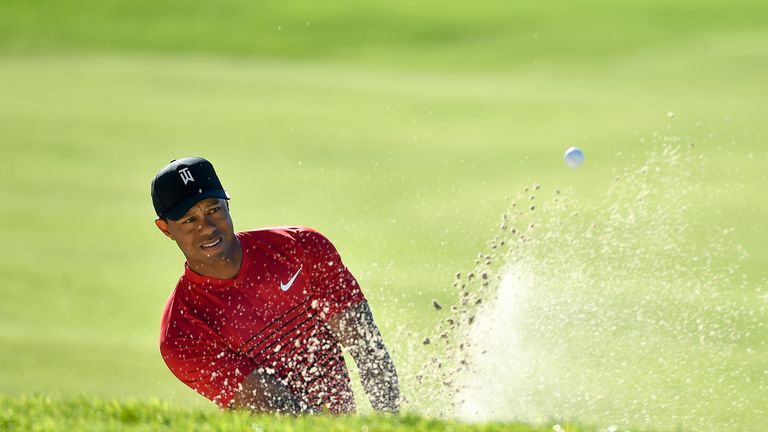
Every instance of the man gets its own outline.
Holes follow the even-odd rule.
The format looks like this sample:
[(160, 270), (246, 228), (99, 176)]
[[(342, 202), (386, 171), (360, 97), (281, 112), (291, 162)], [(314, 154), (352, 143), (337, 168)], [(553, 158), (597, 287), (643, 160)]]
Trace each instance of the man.
[(229, 211), (229, 198), (210, 163), (203, 158), (191, 157), (173, 161), (159, 171), (152, 182), (151, 192), (159, 230), (175, 242), (186, 257), (185, 270), (165, 306), (161, 321), (160, 351), (169, 369), (180, 380), (221, 407), (296, 414), (317, 412), (348, 413), (355, 411), (355, 404), (341, 347), (347, 348), (358, 366), (362, 383), (374, 410), (396, 412), (399, 408), (399, 383), (394, 365), (387, 351), (362, 291), (329, 240), (315, 230), (304, 227), (280, 227), (235, 233)]

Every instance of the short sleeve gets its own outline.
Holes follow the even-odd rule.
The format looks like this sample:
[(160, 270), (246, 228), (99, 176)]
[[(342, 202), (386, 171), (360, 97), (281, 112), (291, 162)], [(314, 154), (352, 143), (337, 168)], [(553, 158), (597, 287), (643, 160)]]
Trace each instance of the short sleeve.
[(160, 346), (161, 353), (166, 364), (173, 374), (184, 383), (222, 408), (228, 408), (243, 380), (256, 368), (249, 359), (234, 352), (217, 340), (215, 336), (206, 336), (204, 332), (189, 333), (182, 337), (178, 336), (162, 340)]
[(317, 303), (313, 305), (320, 311), (320, 315), (326, 319), (344, 310), (353, 305), (364, 301), (365, 297), (357, 281), (342, 261), (334, 245), (323, 235), (313, 229), (306, 229), (303, 233), (303, 245), (305, 249), (305, 255), (309, 260), (313, 296)]

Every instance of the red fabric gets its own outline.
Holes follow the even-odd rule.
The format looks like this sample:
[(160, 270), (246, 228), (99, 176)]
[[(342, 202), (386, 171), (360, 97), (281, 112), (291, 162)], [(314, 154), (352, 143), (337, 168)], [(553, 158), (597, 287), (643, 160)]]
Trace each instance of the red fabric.
[[(167, 366), (176, 377), (193, 389), (223, 408), (228, 407), (243, 380), (256, 369), (263, 373), (273, 374), (308, 405), (320, 409), (326, 407), (332, 412), (352, 412), (355, 407), (348, 374), (339, 342), (325, 324), (328, 318), (350, 306), (366, 300), (356, 280), (345, 266), (331, 242), (315, 230), (304, 227), (279, 227), (237, 233), (244, 254), (239, 274), (234, 279), (222, 280), (199, 275), (185, 265), (185, 272), (166, 303), (161, 322), (160, 349)], [(281, 283), (286, 284), (296, 275), (288, 290), (281, 290)]]

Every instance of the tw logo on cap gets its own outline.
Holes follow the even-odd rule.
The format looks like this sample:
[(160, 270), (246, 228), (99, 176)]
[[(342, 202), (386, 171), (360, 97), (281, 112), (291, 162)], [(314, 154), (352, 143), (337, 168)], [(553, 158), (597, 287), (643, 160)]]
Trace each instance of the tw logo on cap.
[(189, 168), (186, 167), (184, 168), (183, 168), (178, 171), (185, 185), (189, 182), (194, 182), (194, 177), (193, 179), (191, 172), (190, 173)]

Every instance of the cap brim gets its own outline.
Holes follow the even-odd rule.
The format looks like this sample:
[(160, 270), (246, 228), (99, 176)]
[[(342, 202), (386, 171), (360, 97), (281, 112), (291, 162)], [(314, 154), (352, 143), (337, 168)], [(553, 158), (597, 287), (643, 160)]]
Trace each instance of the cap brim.
[(164, 218), (175, 221), (184, 216), (191, 207), (203, 199), (214, 197), (216, 198), (229, 199), (229, 197), (225, 190), (221, 189), (215, 189), (211, 190), (207, 190), (195, 195), (186, 198), (162, 215)]

